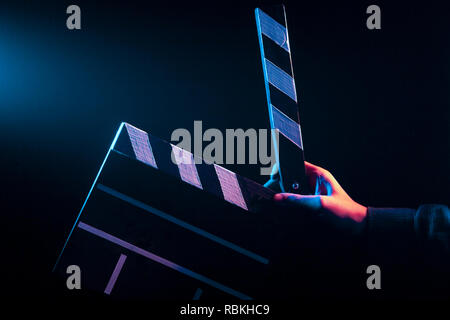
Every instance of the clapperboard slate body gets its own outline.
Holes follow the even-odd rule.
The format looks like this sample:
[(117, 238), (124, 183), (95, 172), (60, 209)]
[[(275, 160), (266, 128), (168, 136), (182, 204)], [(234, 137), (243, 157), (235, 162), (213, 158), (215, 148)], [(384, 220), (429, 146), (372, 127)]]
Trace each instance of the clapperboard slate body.
[[(83, 283), (88, 289), (105, 292), (115, 269), (120, 267), (111, 294), (127, 297), (170, 298), (188, 299), (193, 297), (199, 287), (203, 297), (217, 297), (229, 295), (244, 299), (257, 297), (266, 284), (264, 280), (270, 269), (270, 257), (276, 248), (277, 236), (274, 230), (274, 214), (257, 208), (272, 197), (273, 192), (254, 182), (216, 165), (195, 164), (192, 154), (125, 123), (120, 126), (117, 140), (112, 146), (109, 154), (57, 266), (64, 275), (68, 265), (79, 265), (83, 273)], [(172, 154), (177, 157), (178, 165), (171, 160)]]
[[(69, 265), (78, 265), (82, 271), (82, 286), (86, 289), (126, 298), (165, 299), (219, 299), (226, 298), (249, 299), (278, 296), (282, 293), (273, 290), (279, 285), (274, 277), (280, 248), (288, 246), (283, 241), (284, 234), (296, 223), (292, 219), (288, 220), (270, 210), (273, 191), (215, 164), (196, 163), (192, 154), (127, 123), (122, 123), (109, 150), (55, 266), (55, 270), (67, 278), (66, 270)], [(297, 107), (297, 97), (290, 58), (290, 52), (286, 26), (276, 21), (257, 8), (256, 17), (265, 78), (271, 128), (278, 130), (285, 141), (280, 140), (280, 156), (277, 160), (279, 166), (281, 161), (285, 182), (291, 177), (286, 191), (298, 191), (298, 186), (292, 187), (303, 179), (303, 149)], [(294, 159), (295, 168), (288, 165), (288, 157), (283, 158), (283, 149)], [(268, 56), (278, 64), (287, 65), (278, 67)], [(284, 19), (284, 7), (280, 15)]]

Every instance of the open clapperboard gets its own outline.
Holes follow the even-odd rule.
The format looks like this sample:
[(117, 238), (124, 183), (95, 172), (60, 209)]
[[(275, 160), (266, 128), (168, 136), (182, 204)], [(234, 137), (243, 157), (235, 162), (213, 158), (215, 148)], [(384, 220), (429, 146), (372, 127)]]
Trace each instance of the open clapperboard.
[[(245, 300), (270, 296), (274, 268), (286, 225), (294, 222), (284, 221), (268, 209), (274, 192), (259, 184), (215, 164), (199, 163), (192, 154), (127, 123), (122, 123), (118, 130), (53, 270), (65, 276), (68, 265), (78, 265), (82, 271), (83, 288), (123, 298), (166, 299), (222, 299), (232, 297)], [(282, 191), (305, 192), (304, 185), (303, 149), (298, 115), (297, 96), (292, 68), (284, 7), (275, 7), (271, 16), (259, 9), (255, 11), (262, 58), (271, 128), (280, 133), (279, 140), (273, 139), (279, 154), (277, 158)]]

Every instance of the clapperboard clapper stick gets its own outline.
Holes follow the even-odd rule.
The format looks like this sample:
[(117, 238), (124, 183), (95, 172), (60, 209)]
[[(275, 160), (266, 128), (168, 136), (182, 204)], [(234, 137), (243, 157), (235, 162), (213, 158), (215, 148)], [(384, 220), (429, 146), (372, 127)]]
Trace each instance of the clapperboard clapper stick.
[[(232, 297), (244, 300), (270, 296), (268, 282), (273, 280), (272, 274), (286, 228), (294, 223), (268, 210), (274, 192), (266, 187), (215, 164), (198, 163), (192, 154), (127, 123), (122, 123), (119, 128), (54, 267), (55, 271), (67, 277), (66, 268), (70, 265), (78, 265), (82, 271), (82, 281), (84, 289), (127, 298), (164, 299), (217, 299)], [(297, 96), (293, 79), (287, 27), (256, 8), (257, 31), (260, 42), (271, 128), (280, 132), (278, 165), (282, 167), (284, 191), (301, 192), (304, 175), (302, 143), (297, 108)], [(278, 15), (284, 19), (284, 7), (278, 7)], [(284, 154), (298, 157), (291, 162)], [(179, 161), (172, 161), (173, 156)]]
[(303, 145), (299, 117), (298, 98), (294, 76), (285, 10), (284, 5), (269, 7), (270, 15), (259, 8), (255, 9), (256, 22), (262, 62), (270, 126), (278, 135), (279, 139), (272, 137), (277, 157), (281, 190), (287, 192), (308, 194), (309, 190), (305, 175)]

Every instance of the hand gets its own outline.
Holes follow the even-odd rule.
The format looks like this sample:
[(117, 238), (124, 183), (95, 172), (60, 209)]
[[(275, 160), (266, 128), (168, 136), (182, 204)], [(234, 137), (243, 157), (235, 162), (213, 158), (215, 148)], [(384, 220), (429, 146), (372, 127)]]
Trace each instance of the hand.
[[(283, 281), (288, 282), (294, 287), (308, 288), (308, 292), (314, 292), (315, 288), (338, 288), (343, 286), (359, 288), (360, 284), (360, 278), (354, 276), (359, 274), (362, 266), (366, 242), (365, 237), (367, 208), (352, 200), (335, 179), (327, 170), (305, 162), (306, 173), (313, 195), (305, 195), (286, 193), (277, 193), (274, 197), (275, 208), (270, 208), (282, 222), (283, 234), (281, 238), (285, 246), (281, 246), (277, 249), (276, 264), (283, 266)], [(279, 188), (278, 170), (274, 170), (270, 179), (265, 185), (271, 189)], [(322, 295), (323, 291), (315, 294)], [(305, 277), (298, 276), (305, 273)]]
[(350, 220), (356, 224), (360, 224), (365, 220), (367, 213), (367, 208), (351, 199), (349, 195), (342, 188), (330, 172), (322, 168), (309, 163), (305, 162), (306, 175), (311, 186), (311, 190), (315, 190), (314, 195), (305, 195), (286, 193), (279, 193), (274, 196), (274, 201), (282, 204), (301, 208), (305, 208), (313, 211), (319, 213), (333, 216), (342, 220)]

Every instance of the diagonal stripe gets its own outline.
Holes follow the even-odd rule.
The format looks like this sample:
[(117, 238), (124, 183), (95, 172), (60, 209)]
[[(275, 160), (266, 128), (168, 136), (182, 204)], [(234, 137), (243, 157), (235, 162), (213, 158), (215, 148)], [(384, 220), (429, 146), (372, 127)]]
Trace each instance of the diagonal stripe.
[(267, 73), (267, 77), (270, 84), (271, 84), (281, 91), (287, 95), (297, 103), (297, 98), (295, 84), (294, 80), (291, 76), (271, 62), (271, 61), (265, 58)]
[(135, 155), (138, 160), (152, 166), (152, 167), (157, 168), (156, 162), (152, 151), (147, 132), (139, 129), (128, 124), (125, 124), (132, 146)]
[(283, 135), (294, 143), (303, 150), (301, 131), (300, 125), (296, 122), (288, 117), (274, 106), (271, 104), (271, 109), (274, 126), (274, 128), (279, 130)]
[(197, 288), (197, 289), (194, 295), (193, 300), (199, 300), (199, 299), (202, 294), (202, 292), (203, 292), (201, 288)]
[(257, 20), (259, 17), (260, 29), (262, 34), (263, 34), (272, 40), (285, 50), (288, 52), (290, 51), (289, 47), (289, 43), (287, 35), (287, 31), (285, 27), (276, 21), (260, 9), (257, 9)]
[(238, 206), (246, 210), (248, 210), (246, 203), (244, 199), (235, 173), (224, 168), (220, 166), (213, 164), (220, 183), (223, 195), (225, 200)]
[(108, 294), (108, 296), (111, 292), (115, 284), (123, 266), (127, 257), (126, 255), (122, 254), (121, 254), (116, 265), (114, 270), (105, 289), (104, 293)]
[(165, 266), (209, 285), (220, 290), (229, 294), (245, 300), (251, 300), (252, 298), (240, 292), (226, 286), (213, 280), (175, 263), (171, 261), (159, 256), (151, 252), (145, 250), (125, 241), (105, 232), (94, 227), (84, 223), (80, 221), (77, 227), (104, 239), (116, 244), (133, 252)]
[(181, 179), (186, 182), (198, 188), (203, 189), (196, 167), (194, 159), (193, 154), (185, 150), (174, 145), (170, 145), (172, 146), (172, 153), (173, 157), (172, 160), (178, 167)]
[(144, 210), (157, 216), (163, 219), (171, 222), (177, 225), (193, 232), (199, 235), (209, 239), (257, 261), (264, 264), (268, 264), (269, 260), (224, 239), (214, 235), (202, 229), (192, 225), (184, 221), (174, 217), (168, 214), (150, 206), (132, 198), (102, 184), (98, 184), (97, 187), (98, 189), (111, 195), (126, 202)]

